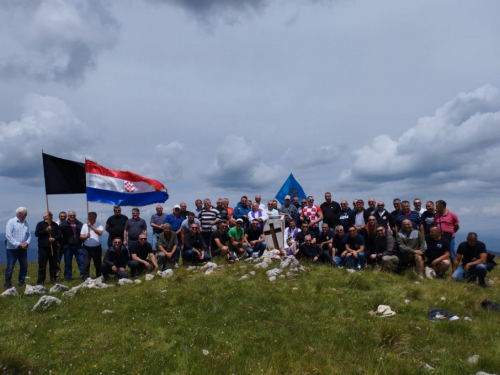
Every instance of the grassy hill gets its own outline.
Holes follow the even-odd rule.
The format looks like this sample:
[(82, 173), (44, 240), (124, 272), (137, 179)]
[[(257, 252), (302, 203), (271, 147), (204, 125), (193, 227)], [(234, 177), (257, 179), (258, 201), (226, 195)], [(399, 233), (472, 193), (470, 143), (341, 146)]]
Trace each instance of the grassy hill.
[[(433, 374), (474, 374), (479, 371), (498, 372), (500, 368), (500, 312), (480, 310), (479, 303), (485, 299), (500, 302), (499, 280), (493, 281), (493, 287), (484, 289), (475, 285), (444, 280), (425, 281), (416, 285), (416, 276), (411, 272), (401, 276), (375, 271), (363, 271), (354, 273), (319, 265), (305, 264), (309, 269), (294, 278), (285, 277), (270, 283), (264, 270), (253, 269), (253, 264), (244, 263), (228, 266), (222, 265), (211, 276), (183, 268), (175, 269), (173, 278), (145, 281), (142, 275), (140, 284), (121, 286), (100, 290), (83, 289), (71, 298), (60, 297), (64, 303), (42, 312), (30, 311), (40, 296), (28, 296), (0, 298), (0, 370), (7, 374), (111, 374), (429, 374), (426, 364), (434, 368)], [(461, 320), (432, 322), (426, 318), (429, 307), (438, 307), (459, 315)], [(369, 315), (380, 304), (390, 305), (397, 315), (386, 318)], [(30, 282), (36, 281), (36, 263), (29, 266)], [(480, 360), (475, 364), (468, 363), (468, 358), (477, 354)], [(256, 275), (240, 281), (241, 276), (254, 270)], [(499, 270), (495, 269), (488, 279), (498, 278)], [(279, 261), (274, 261), (272, 267), (279, 267)], [(111, 314), (103, 314), (103, 310), (112, 310)], [(463, 320), (465, 316), (471, 317), (472, 321)], [(1, 276), (6, 268), (0, 267)], [(80, 284), (75, 281), (70, 286)]]

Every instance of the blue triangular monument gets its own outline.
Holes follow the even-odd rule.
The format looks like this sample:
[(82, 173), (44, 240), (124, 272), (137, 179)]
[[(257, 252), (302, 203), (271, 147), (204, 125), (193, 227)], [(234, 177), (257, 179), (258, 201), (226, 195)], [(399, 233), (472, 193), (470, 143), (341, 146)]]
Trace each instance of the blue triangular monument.
[(276, 199), (282, 204), (285, 204), (285, 196), (289, 194), (292, 200), (294, 196), (299, 196), (299, 201), (304, 198), (308, 198), (304, 191), (302, 187), (295, 178), (292, 173), (291, 173), (286, 180), (281, 188), (276, 195)]

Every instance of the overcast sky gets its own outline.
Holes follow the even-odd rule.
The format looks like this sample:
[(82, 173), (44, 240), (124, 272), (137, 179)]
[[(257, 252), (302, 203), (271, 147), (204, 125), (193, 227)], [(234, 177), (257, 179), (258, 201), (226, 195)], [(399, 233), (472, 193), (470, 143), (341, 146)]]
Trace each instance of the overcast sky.
[[(190, 210), (196, 198), (229, 197), (233, 207), (243, 194), (273, 198), (290, 172), (320, 204), (325, 191), (331, 191), (334, 200), (375, 197), (392, 210), (392, 199), (446, 200), (450, 209), (458, 214), (463, 231), (493, 234), (500, 224), (500, 65), (500, 3), (496, 0), (395, 1), (303, 0), (148, 0), (141, 1), (43, 0), (35, 1), (1, 0), (0, 11), (0, 222), (6, 223), (18, 206), (27, 206), (33, 228), (45, 209), (41, 151), (60, 157), (82, 161), (87, 157), (110, 168), (130, 170), (164, 182), (171, 196), (165, 204), (167, 212), (178, 202), (186, 201)], [(82, 220), (86, 213), (85, 195), (49, 196), (51, 211), (75, 209)], [(90, 203), (103, 222), (113, 212), (110, 206)], [(155, 207), (144, 207), (142, 215), (148, 220)]]

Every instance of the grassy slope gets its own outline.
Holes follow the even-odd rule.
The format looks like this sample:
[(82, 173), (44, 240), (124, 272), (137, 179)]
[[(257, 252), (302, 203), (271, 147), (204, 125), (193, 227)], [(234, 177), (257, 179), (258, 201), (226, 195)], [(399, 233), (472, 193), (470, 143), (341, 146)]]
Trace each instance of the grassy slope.
[[(493, 288), (482, 289), (474, 285), (441, 280), (426, 281), (417, 286), (413, 273), (402, 276), (366, 271), (353, 274), (323, 266), (310, 266), (308, 271), (293, 279), (280, 279), (270, 283), (262, 270), (257, 270), (257, 276), (238, 282), (239, 277), (254, 269), (246, 263), (246, 270), (239, 265), (223, 267), (214, 274), (207, 276), (180, 268), (171, 279), (157, 279), (139, 284), (100, 290), (82, 290), (74, 298), (63, 298), (63, 304), (38, 313), (30, 312), (39, 296), (0, 298), (0, 367), (7, 373), (21, 373), (84, 374), (334, 374), (426, 374), (425, 362), (435, 368), (434, 374), (471, 374), (481, 370), (492, 373), (500, 370), (500, 312), (482, 311), (478, 305), (485, 298), (500, 302), (499, 279)], [(459, 315), (460, 321), (431, 322), (426, 318), (428, 307), (439, 307)], [(395, 317), (381, 318), (368, 315), (380, 304), (389, 304), (397, 313)], [(478, 364), (469, 364), (466, 359), (476, 353), (480, 356)], [(36, 280), (36, 264), (30, 264), (29, 273), (32, 281)], [(112, 314), (101, 314), (104, 309), (113, 310)], [(488, 278), (497, 276), (500, 272), (496, 269)], [(473, 317), (472, 322), (464, 321), (465, 316)], [(203, 349), (209, 350), (208, 356), (202, 353)]]

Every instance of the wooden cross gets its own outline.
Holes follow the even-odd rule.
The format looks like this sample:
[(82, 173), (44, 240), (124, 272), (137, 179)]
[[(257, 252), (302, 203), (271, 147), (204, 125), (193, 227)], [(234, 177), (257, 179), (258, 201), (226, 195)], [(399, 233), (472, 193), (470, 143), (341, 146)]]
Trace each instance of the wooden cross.
[(276, 233), (278, 233), (282, 231), (281, 228), (274, 228), (274, 224), (273, 223), (269, 223), (269, 227), (270, 229), (266, 231), (264, 231), (264, 233), (267, 237), (267, 235), (271, 235), (273, 240), (275, 250), (276, 249), (280, 248), (279, 247), (278, 239), (277, 238)]

